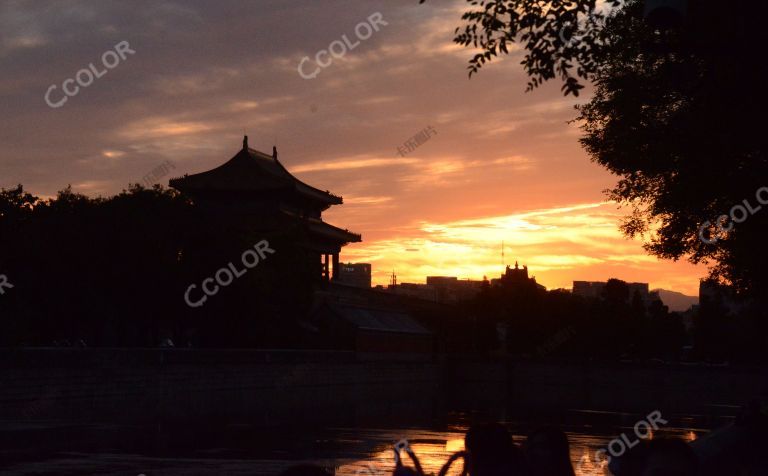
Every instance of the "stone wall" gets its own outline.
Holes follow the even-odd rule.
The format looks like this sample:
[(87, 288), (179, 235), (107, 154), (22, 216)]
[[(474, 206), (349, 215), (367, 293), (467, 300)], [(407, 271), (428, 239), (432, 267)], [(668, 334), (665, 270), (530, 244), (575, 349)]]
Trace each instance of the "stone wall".
[(177, 349), (56, 349), (0, 349), (0, 420), (11, 421), (57, 420), (154, 422), (193, 419), (245, 422), (268, 425), (294, 421), (354, 421), (408, 414), (418, 418), (443, 409), (484, 410), (507, 407), (523, 409), (591, 409), (620, 412), (653, 410), (710, 412), (715, 407), (733, 415), (736, 407), (758, 397), (768, 401), (768, 375), (758, 369), (675, 365), (602, 364), (506, 362), (483, 360), (327, 352)]
[(434, 394), (438, 386), (436, 366), (433, 362), (363, 359), (350, 352), (322, 352), (159, 349), (0, 349), (0, 419), (9, 420), (55, 419), (85, 421), (150, 421), (192, 418), (227, 419), (265, 424), (298, 418), (315, 419), (334, 413), (334, 409), (346, 409), (368, 403), (371, 407), (392, 405), (397, 399), (414, 391), (427, 395)]

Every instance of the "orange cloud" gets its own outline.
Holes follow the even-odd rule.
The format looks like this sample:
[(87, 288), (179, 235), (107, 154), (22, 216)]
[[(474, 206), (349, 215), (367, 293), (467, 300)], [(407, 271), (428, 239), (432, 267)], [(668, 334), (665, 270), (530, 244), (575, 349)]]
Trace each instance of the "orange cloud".
[(394, 269), (400, 282), (424, 282), (427, 275), (450, 275), (462, 278), (480, 279), (484, 276), (497, 277), (503, 270), (501, 253), (503, 240), (506, 265), (517, 261), (528, 265), (531, 273), (548, 288), (570, 288), (573, 280), (604, 280), (613, 277), (630, 281), (650, 282), (651, 286), (669, 288), (696, 295), (698, 283), (690, 278), (693, 273), (705, 274), (703, 268), (683, 263), (662, 262), (644, 253), (641, 242), (623, 237), (617, 227), (621, 214), (614, 203), (584, 203), (505, 215), (437, 223), (423, 222), (392, 237), (345, 247), (343, 259), (348, 261), (369, 262), (374, 265), (374, 284), (387, 284)]

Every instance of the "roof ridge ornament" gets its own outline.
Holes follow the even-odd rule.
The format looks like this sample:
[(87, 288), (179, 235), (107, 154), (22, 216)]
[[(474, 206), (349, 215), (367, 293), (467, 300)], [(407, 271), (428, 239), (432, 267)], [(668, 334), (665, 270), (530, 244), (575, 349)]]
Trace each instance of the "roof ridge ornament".
[(276, 146), (273, 146), (272, 156), (275, 161), (279, 160), (278, 159), (277, 151)]
[(246, 135), (244, 135), (243, 142), (243, 150), (247, 150), (248, 148), (248, 136)]

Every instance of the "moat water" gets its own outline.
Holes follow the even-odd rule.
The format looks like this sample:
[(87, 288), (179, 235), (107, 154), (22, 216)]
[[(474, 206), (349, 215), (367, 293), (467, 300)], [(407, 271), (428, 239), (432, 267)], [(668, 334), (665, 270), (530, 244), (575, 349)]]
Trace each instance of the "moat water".
[[(245, 423), (222, 425), (216, 423), (137, 425), (80, 424), (73, 422), (1, 422), (0, 474), (129, 475), (273, 475), (294, 464), (315, 463), (328, 468), (337, 475), (370, 474), (380, 476), (391, 474), (394, 463), (392, 444), (405, 438), (421, 461), (427, 473), (437, 473), (450, 454), (463, 449), (465, 431), (476, 414), (450, 411), (439, 415), (433, 414), (412, 425), (405, 424), (396, 417), (383, 420), (362, 415), (354, 426), (257, 426)], [(564, 409), (553, 413), (525, 416), (496, 414), (494, 418), (507, 426), (518, 444), (538, 425), (557, 424), (567, 432), (571, 446), (571, 459), (578, 476), (609, 475), (595, 452), (623, 434), (635, 439), (634, 424), (648, 415), (573, 409)], [(678, 414), (662, 416), (667, 422), (648, 437), (669, 437), (692, 441), (729, 422), (731, 418), (722, 412), (720, 417)], [(457, 463), (449, 474), (459, 474), (461, 467)]]

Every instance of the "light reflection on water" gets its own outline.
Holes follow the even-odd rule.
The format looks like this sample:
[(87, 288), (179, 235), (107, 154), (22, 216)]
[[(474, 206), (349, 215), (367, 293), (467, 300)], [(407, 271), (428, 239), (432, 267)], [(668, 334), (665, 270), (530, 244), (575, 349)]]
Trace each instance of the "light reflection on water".
[[(341, 432), (349, 431), (354, 434), (353, 438), (360, 438), (378, 442), (385, 441), (395, 442), (405, 437), (419, 459), (426, 473), (436, 474), (451, 454), (464, 449), (464, 433), (467, 428), (458, 428), (454, 431), (437, 432), (408, 429), (400, 431), (390, 429), (369, 431), (350, 429)], [(595, 462), (595, 452), (607, 445), (610, 440), (624, 433), (632, 440), (634, 436), (630, 427), (620, 429), (620, 433), (610, 436), (582, 431), (566, 431), (570, 444), (571, 461), (578, 476), (601, 476), (610, 474), (605, 467), (605, 462)], [(360, 475), (387, 476), (391, 474), (394, 467), (394, 459), (391, 445), (379, 442), (372, 454), (353, 460), (342, 463), (328, 461), (319, 463), (335, 468), (335, 474), (339, 476), (355, 476)], [(690, 442), (707, 431), (700, 429), (668, 427), (656, 432), (655, 437), (676, 438)], [(448, 473), (452, 476), (461, 474), (461, 461), (456, 461)], [(519, 444), (524, 441), (525, 435), (513, 434), (514, 441)], [(407, 457), (403, 455), (407, 465), (411, 465)]]
[[(68, 474), (90, 474), (125, 476), (129, 467), (133, 474), (163, 474), (167, 476), (214, 475), (274, 476), (290, 466), (302, 463), (315, 463), (332, 470), (337, 475), (354, 475), (389, 476), (394, 468), (393, 444), (405, 437), (417, 454), (427, 474), (436, 474), (450, 455), (463, 449), (465, 432), (472, 418), (469, 413), (452, 412), (444, 417), (422, 419), (415, 428), (390, 418), (352, 419), (343, 427), (304, 425), (265, 428), (257, 425), (241, 424), (224, 427), (200, 425), (160, 425), (156, 427), (112, 425), (66, 425), (41, 422), (20, 425), (14, 433), (12, 426), (0, 426), (0, 462), (10, 456), (16, 459), (15, 472), (1, 474), (62, 474), (62, 468), (69, 468)], [(578, 476), (601, 476), (606, 474), (594, 460), (594, 453), (622, 434), (633, 437), (633, 424), (644, 416), (608, 412), (570, 411), (550, 417), (526, 413), (523, 419), (499, 417), (511, 431), (517, 445), (524, 441), (524, 434), (542, 425), (560, 424), (568, 434), (571, 450), (571, 460)], [(669, 417), (670, 422), (655, 432), (655, 437), (670, 437), (690, 441), (721, 425), (720, 420), (711, 420), (702, 415)], [(456, 461), (449, 475), (458, 475), (461, 470), (461, 461)], [(30, 442), (45, 451), (29, 449)]]

